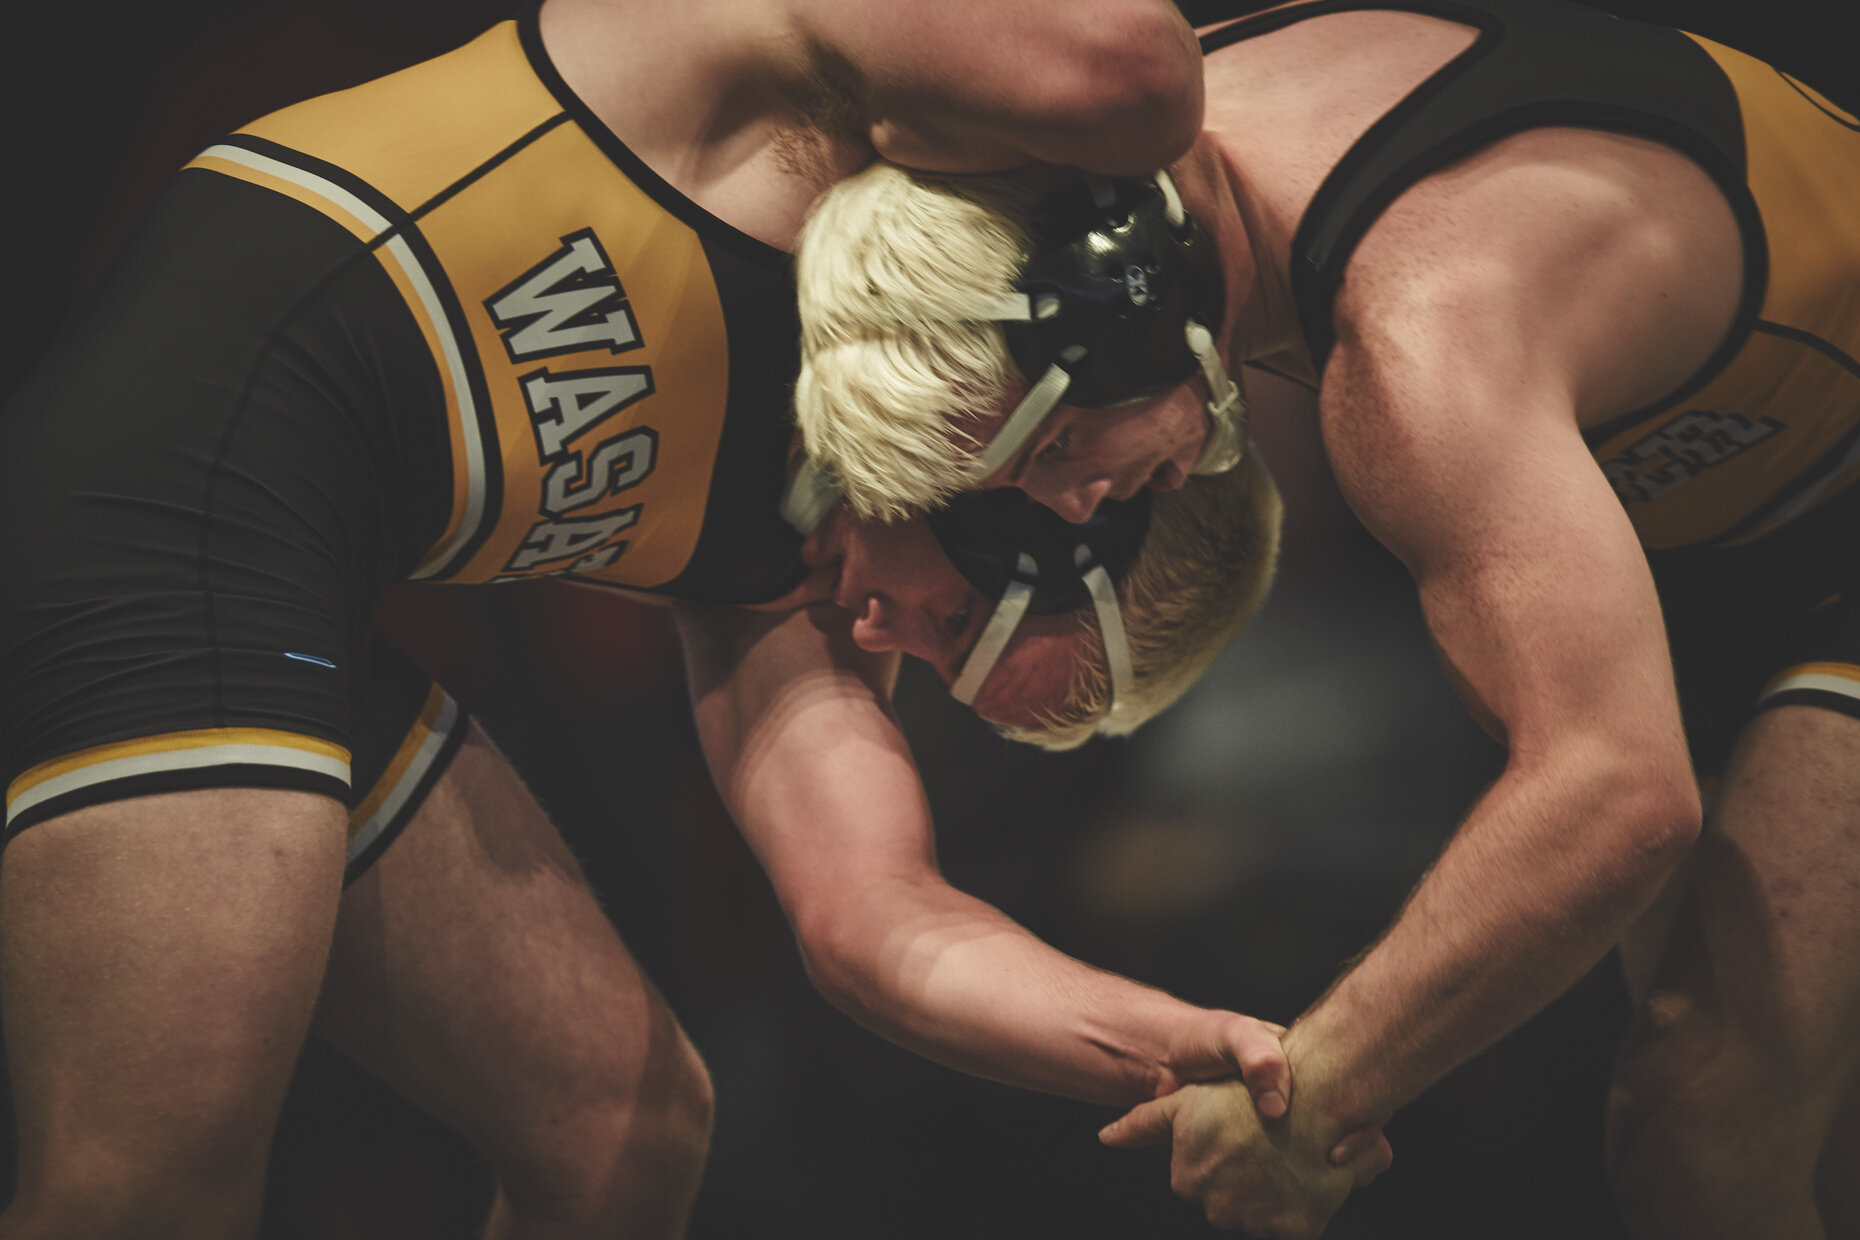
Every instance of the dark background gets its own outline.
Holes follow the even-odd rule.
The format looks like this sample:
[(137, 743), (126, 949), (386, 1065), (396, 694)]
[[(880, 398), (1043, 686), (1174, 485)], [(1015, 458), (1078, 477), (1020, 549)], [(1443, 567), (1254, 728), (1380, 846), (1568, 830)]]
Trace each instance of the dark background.
[[(675, 647), (657, 610), (544, 582), (496, 591), (409, 587), (388, 600), (383, 622), (487, 723), (563, 828), (629, 944), (666, 993), (709, 1063), (720, 1093), (715, 1147), (692, 1235), (848, 1237), (1203, 1236), (1198, 1211), (1169, 1195), (1165, 1152), (1111, 1153), (1093, 1135), (1113, 1112), (972, 1080), (922, 1061), (860, 1030), (812, 993), (768, 886), (716, 801), (691, 732)], [(1278, 418), (1262, 447), (1288, 497), (1284, 572), (1264, 616), (1186, 701), (1135, 739), (1056, 756), (1015, 749), (991, 736), (911, 665), (899, 705), (932, 795), (947, 875), (1066, 951), (1195, 1000), (1289, 1022), (1382, 927), (1500, 759), (1444, 688), (1403, 575), (1339, 504), (1309, 418)], [(7, 220), (0, 392), (12, 387), (168, 173), (219, 136), (267, 110), (441, 53), (517, 9), (507, 0), (122, 0), (43, 8), (6, 39)], [(1327, 1234), (1342, 1240), (1614, 1236), (1601, 1173), (1600, 1116), (1608, 1064), (1627, 1006), (1611, 960), (1533, 1021), (1401, 1113), (1389, 1127), (1397, 1167), (1346, 1205)], [(278, 1138), (266, 1237), (466, 1237), (489, 1195), (485, 1172), (465, 1147), (329, 1051), (310, 1047)], [(1854, 107), (1855, 86), (1831, 1), (1694, 4), (1632, 0), (1614, 12), (1683, 26), (1762, 55)], [(1261, 6), (1189, 2), (1198, 23)], [(1300, 394), (1255, 377), (1260, 402), (1305, 402)]]

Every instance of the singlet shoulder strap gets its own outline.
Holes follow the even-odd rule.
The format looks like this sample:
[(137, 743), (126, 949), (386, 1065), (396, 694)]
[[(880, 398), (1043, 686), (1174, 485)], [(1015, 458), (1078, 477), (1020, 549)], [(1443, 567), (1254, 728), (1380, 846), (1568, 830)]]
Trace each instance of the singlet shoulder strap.
[(1201, 36), (1199, 40), (1203, 57), (1241, 41), (1275, 31), (1309, 18), (1329, 13), (1375, 8), (1403, 7), (1398, 4), (1379, 4), (1362, 0), (1315, 0), (1311, 2), (1240, 17)]
[(1537, 126), (1572, 125), (1649, 137), (1675, 147), (1699, 162), (1718, 182), (1760, 248), (1761, 228), (1744, 182), (1745, 155), (1742, 121), (1735, 91), (1715, 62), (1696, 42), (1675, 30), (1620, 19), (1564, 0), (1322, 0), (1317, 4), (1283, 12), (1301, 17), (1348, 9), (1392, 9), (1435, 16), (1473, 26), (1479, 33), (1474, 42), (1373, 124), (1337, 165), (1316, 192), (1293, 239), (1292, 284), (1307, 344), (1320, 373), (1333, 343), (1332, 308), (1352, 252), (1375, 219), (1412, 184), (1499, 138)]

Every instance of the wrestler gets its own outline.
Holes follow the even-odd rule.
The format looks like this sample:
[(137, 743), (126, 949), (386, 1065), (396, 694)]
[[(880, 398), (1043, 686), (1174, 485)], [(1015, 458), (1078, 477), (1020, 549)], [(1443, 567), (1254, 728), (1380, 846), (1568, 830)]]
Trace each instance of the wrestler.
[[(498, 1173), (489, 1236), (677, 1235), (701, 1171), (712, 1099), (701, 1061), (600, 912), (560, 840), (506, 763), (439, 690), (367, 636), (375, 596), (395, 580), (486, 584), (544, 574), (676, 600), (706, 750), (827, 994), (881, 1031), (954, 1067), (1098, 1101), (1134, 1103), (1191, 1076), (1245, 1071), (1271, 1111), (1289, 1091), (1272, 1026), (1194, 1007), (1062, 957), (937, 874), (924, 798), (886, 700), (896, 658), (859, 645), (903, 600), (938, 610), (946, 669), (996, 612), (925, 527), (818, 521), (806, 537), (777, 514), (788, 475), (795, 326), (784, 245), (819, 187), (882, 151), (932, 167), (1069, 159), (1104, 172), (1137, 171), (1187, 145), (1200, 110), (1199, 61), (1177, 14), (1152, 0), (1033, 6), (956, 5), (904, 22), (888, 7), (822, 0), (760, 5), (552, 0), (534, 15), (406, 72), (268, 116), (205, 151), (177, 176), (43, 365), (0, 414), (0, 499), (9, 531), (0, 637), (10, 828), (0, 887), (0, 980), (21, 1147), (19, 1194), (0, 1220), (2, 1237), (243, 1236), (255, 1225), (269, 1133), (298, 1047), (311, 1029), (468, 1137)], [(1060, 610), (1001, 644), (974, 689), (983, 708), (1036, 728), (1086, 623)], [(1257, 486), (1251, 573), (1264, 580), (1276, 510)], [(1015, 88), (1001, 69), (1038, 53), (1047, 71)], [(1075, 556), (1076, 586), (1098, 598), (1109, 587)]]
[[(1255, 364), (1315, 387), (1324, 440), (1347, 499), (1369, 528), (1408, 564), (1445, 670), (1510, 757), (1387, 932), (1294, 1024), (1285, 1041), (1299, 1093), (1287, 1121), (1267, 1123), (1218, 1085), (1141, 1106), (1104, 1135), (1120, 1146), (1174, 1137), (1174, 1184), (1219, 1223), (1271, 1236), (1315, 1235), (1351, 1185), (1349, 1141), (1536, 1011), (1619, 944), (1639, 1006), (1609, 1102), (1608, 1155), (1623, 1215), (1641, 1237), (1815, 1237), (1857, 1234), (1860, 921), (1852, 895), (1860, 682), (1851, 544), (1860, 510), (1852, 445), (1860, 418), (1860, 125), (1803, 83), (1712, 41), (1550, 0), (1318, 0), (1204, 31), (1208, 101), (1204, 135), (1161, 176), (1086, 184), (1040, 172), (966, 183), (875, 168), (828, 196), (810, 224), (800, 263), (807, 351), (798, 404), (809, 448), (862, 513), (920, 512), (964, 487), (1015, 485), (1075, 521), (1102, 504), (1245, 459), (1245, 404), (1229, 372)], [(1103, 340), (1141, 330), (1175, 358), (1172, 383), (1139, 390), (1106, 378)], [(1694, 766), (1716, 782), (1704, 838)]]

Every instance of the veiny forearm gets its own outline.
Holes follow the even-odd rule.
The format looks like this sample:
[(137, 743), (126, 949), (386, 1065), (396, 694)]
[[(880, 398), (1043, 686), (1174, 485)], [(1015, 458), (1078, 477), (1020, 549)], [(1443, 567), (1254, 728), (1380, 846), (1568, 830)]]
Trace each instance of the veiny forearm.
[(1599, 754), (1589, 761), (1511, 770), (1483, 798), (1380, 942), (1295, 1024), (1286, 1041), (1301, 1105), (1323, 1107), (1338, 1134), (1387, 1119), (1393, 1110), (1527, 1019), (1592, 968), (1657, 892), (1694, 837), (1698, 826), (1697, 800), (1689, 785), (1656, 778)]
[(860, 894), (857, 905), (796, 919), (796, 928), (811, 975), (824, 996), (867, 1028), (945, 1066), (1005, 1083), (1099, 1103), (1129, 1105), (1153, 1097), (1165, 1082), (1174, 1084), (1165, 1062), (1168, 1034), (1210, 1014), (1154, 989), (1085, 965), (1045, 944), (996, 909), (939, 882), (900, 882)]

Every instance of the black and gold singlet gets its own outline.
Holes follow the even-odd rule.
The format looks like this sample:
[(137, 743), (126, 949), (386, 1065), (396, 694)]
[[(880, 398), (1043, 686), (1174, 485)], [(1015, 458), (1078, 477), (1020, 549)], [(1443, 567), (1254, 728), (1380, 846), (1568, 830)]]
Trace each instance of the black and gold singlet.
[(416, 321), (442, 392), (451, 445), (451, 510), (443, 532), (410, 575), (420, 580), (478, 582), (549, 573), (686, 596), (761, 602), (793, 581), (797, 538), (773, 515), (783, 478), (796, 327), (788, 256), (705, 214), (629, 153), (558, 79), (530, 22), (502, 24), (459, 51), (374, 82), (292, 107), (252, 124), (188, 165), (263, 187), (302, 203), (348, 230), (392, 281), (399, 312)]
[[(532, 14), (427, 63), (268, 115), (202, 152), (163, 191), (42, 365), (0, 410), (0, 614), (0, 742), (12, 830), (83, 804), (135, 794), (226, 784), (297, 787), (358, 800), (353, 778), (396, 760), (364, 753), (383, 730), (367, 714), (383, 664), (369, 637), (375, 600), (394, 581), (496, 583), (547, 575), (695, 600), (750, 604), (780, 597), (804, 577), (799, 536), (780, 519), (799, 343), (790, 257), (706, 213), (660, 178), (591, 115), (549, 63)], [(432, 720), (450, 709), (400, 691)]]
[(1577, 125), (1664, 141), (1693, 158), (1713, 177), (1737, 214), (1745, 243), (1745, 293), (1735, 326), (1712, 359), (1690, 382), (1654, 405), (1587, 432), (1593, 453), (1649, 549), (1748, 541), (1792, 519), (1860, 476), (1860, 125), (1806, 86), (1752, 57), (1684, 32), (1620, 19), (1562, 0), (1319, 0), (1227, 25), (1203, 38), (1204, 53), (1322, 14), (1368, 9), (1413, 12), (1467, 24), (1479, 32), (1474, 42), (1372, 125), (1323, 182), (1293, 238), (1294, 287), (1307, 341), (1320, 370), (1333, 341), (1332, 306), (1354, 248), (1380, 213), (1410, 185), (1490, 142), (1532, 127)]

